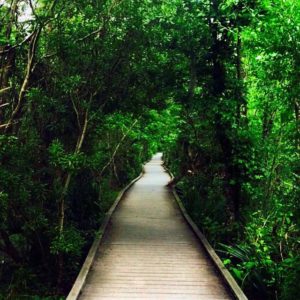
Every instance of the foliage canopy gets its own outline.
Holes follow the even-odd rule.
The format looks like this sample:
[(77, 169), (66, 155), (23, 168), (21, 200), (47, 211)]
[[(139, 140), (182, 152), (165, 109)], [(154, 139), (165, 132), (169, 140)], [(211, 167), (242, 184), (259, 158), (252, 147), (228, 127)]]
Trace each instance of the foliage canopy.
[(174, 182), (181, 193), (189, 212), (224, 258), (224, 262), (251, 299), (299, 299), (298, 284), (300, 273), (299, 238), (299, 160), (300, 2), (296, 0), (166, 0), (123, 0), (51, 0), (0, 0), (0, 276), (2, 297), (16, 298), (24, 293), (28, 296), (55, 297), (68, 292), (98, 227), (120, 188), (139, 173), (142, 164), (157, 151), (163, 151), (166, 163), (176, 175)]

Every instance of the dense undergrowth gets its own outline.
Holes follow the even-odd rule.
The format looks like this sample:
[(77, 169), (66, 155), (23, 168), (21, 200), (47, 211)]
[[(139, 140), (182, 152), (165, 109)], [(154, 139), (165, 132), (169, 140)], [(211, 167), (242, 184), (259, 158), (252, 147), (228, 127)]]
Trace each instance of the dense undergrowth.
[[(249, 209), (241, 210), (242, 218), (241, 222), (233, 222), (223, 191), (223, 181), (217, 178), (209, 180), (201, 175), (184, 178), (177, 185), (177, 189), (189, 214), (206, 236), (232, 274), (250, 299), (299, 299), (298, 283), (300, 276), (298, 234), (299, 230), (296, 224), (297, 220), (292, 213), (298, 208), (277, 204), (267, 214), (260, 210), (256, 210), (249, 214)], [(176, 173), (178, 166), (174, 163), (175, 157), (169, 156), (168, 166)]]
[(0, 296), (4, 299), (53, 299), (63, 297), (67, 294), (104, 216), (120, 189), (140, 172), (142, 163), (158, 150), (163, 151), (168, 164), (176, 175), (175, 182), (188, 210), (223, 258), (227, 266), (251, 299), (277, 299), (290, 300), (300, 298), (297, 286), (300, 271), (299, 240), (299, 123), (300, 5), (298, 0), (174, 0), (166, 1), (144, 0), (131, 1), (107, 0), (10, 0), (0, 0)]

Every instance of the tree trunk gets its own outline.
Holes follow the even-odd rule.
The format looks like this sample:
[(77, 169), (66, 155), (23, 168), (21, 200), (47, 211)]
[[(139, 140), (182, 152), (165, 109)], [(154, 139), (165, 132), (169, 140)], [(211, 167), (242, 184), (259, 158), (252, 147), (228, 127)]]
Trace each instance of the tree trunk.
[[(218, 111), (222, 111), (220, 98), (223, 97), (226, 90), (226, 72), (225, 67), (226, 51), (229, 46), (228, 38), (226, 38), (225, 33), (220, 33), (217, 19), (219, 15), (219, 0), (213, 0), (211, 3), (212, 16), (216, 16), (210, 19), (209, 24), (211, 32), (212, 40), (211, 52), (212, 54), (211, 58), (212, 66), (211, 72), (212, 76), (212, 88), (211, 92), (214, 99), (217, 112), (215, 115), (215, 133), (216, 139), (220, 145), (222, 153), (222, 159), (225, 171), (224, 188), (225, 197), (226, 197), (230, 212), (234, 220), (238, 221), (240, 218), (240, 191), (241, 187), (240, 182), (240, 172), (237, 166), (233, 163), (234, 159), (234, 146), (228, 133), (232, 130), (231, 126), (231, 122), (223, 118), (222, 114)], [(241, 77), (241, 65), (238, 66), (240, 74), (237, 75)], [(234, 110), (231, 117), (235, 119), (236, 115)]]
[[(69, 187), (72, 176), (71, 172), (69, 172), (66, 176), (63, 187), (62, 191), (61, 196), (58, 202), (58, 222), (59, 234), (59, 238), (63, 238), (63, 234), (65, 221), (65, 198), (68, 192)], [(86, 111), (83, 125), (79, 136), (78, 137), (76, 146), (74, 150), (75, 154), (79, 153), (82, 147), (84, 140), (85, 139), (88, 126), (88, 111)], [(64, 260), (63, 253), (60, 252), (58, 255), (58, 271), (57, 288), (60, 293), (62, 283), (64, 268)]]
[(15, 263), (19, 264), (21, 261), (21, 257), (18, 251), (12, 243), (9, 237), (9, 236), (5, 230), (1, 229), (0, 232), (1, 237), (4, 243), (5, 247), (3, 250)]
[[(7, 44), (0, 47), (1, 52), (2, 52), (0, 60), (0, 91), (7, 90), (11, 73), (12, 75), (12, 70), (15, 64), (15, 49), (13, 49), (11, 45)], [(5, 36), (8, 41), (10, 38), (17, 9), (19, 0), (13, 0), (10, 9), (10, 19), (7, 25)], [(0, 95), (0, 107), (5, 103), (10, 103), (9, 99), (6, 93), (2, 92)], [(4, 115), (3, 110), (0, 110), (0, 121), (3, 120)]]
[(237, 31), (237, 35), (236, 56), (236, 69), (237, 79), (238, 83), (236, 88), (238, 104), (237, 102), (237, 117), (239, 122), (241, 117), (243, 117), (247, 125), (247, 105), (244, 93), (244, 75), (242, 63), (242, 47), (241, 30), (239, 26), (238, 26)]

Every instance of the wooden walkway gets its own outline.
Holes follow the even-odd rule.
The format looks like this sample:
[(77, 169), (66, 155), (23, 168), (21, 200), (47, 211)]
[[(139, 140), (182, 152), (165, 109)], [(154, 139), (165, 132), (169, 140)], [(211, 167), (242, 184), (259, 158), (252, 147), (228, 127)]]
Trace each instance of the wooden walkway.
[(169, 175), (165, 171), (162, 166), (161, 155), (157, 154), (145, 167), (145, 174), (127, 193), (125, 197), (121, 202), (113, 215), (111, 223), (102, 242), (79, 299), (83, 300), (118, 299), (153, 299), (157, 300), (164, 299), (191, 299), (204, 300), (233, 299), (225, 287), (214, 267), (202, 248), (199, 241), (186, 223), (180, 212), (172, 194), (165, 186), (170, 179)]

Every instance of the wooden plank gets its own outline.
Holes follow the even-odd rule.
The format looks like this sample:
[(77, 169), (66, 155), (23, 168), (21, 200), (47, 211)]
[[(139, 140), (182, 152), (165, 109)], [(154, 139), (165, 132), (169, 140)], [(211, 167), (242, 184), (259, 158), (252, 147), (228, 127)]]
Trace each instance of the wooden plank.
[(163, 285), (157, 286), (151, 286), (147, 285), (143, 286), (125, 286), (119, 285), (117, 286), (101, 285), (101, 287), (96, 287), (93, 285), (85, 286), (85, 287), (85, 293), (90, 294), (94, 294), (117, 293), (126, 293), (130, 294), (139, 293), (149, 294), (154, 293), (175, 294), (196, 295), (216, 295), (224, 297), (228, 297), (228, 294), (224, 292), (220, 292), (220, 286), (216, 285), (190, 286), (169, 286)]
[(103, 295), (99, 296), (93, 295), (84, 295), (84, 299), (89, 300), (100, 300), (102, 299), (119, 300), (137, 299), (142, 300), (228, 300), (228, 298), (225, 298), (220, 296), (196, 295), (190, 295), (186, 296), (185, 294), (177, 295), (170, 295), (160, 294), (150, 295), (146, 294), (142, 295), (138, 293), (139, 294), (123, 295), (125, 294), (113, 295)]

